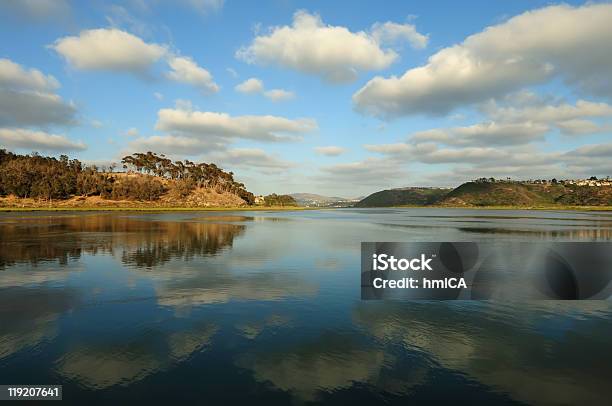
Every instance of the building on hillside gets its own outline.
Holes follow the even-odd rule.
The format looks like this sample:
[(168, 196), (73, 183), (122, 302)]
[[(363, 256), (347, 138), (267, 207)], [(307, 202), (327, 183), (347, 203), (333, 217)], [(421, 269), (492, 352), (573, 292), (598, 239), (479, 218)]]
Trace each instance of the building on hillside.
[(257, 205), (263, 205), (265, 202), (264, 196), (262, 195), (257, 195), (256, 194), (254, 203)]

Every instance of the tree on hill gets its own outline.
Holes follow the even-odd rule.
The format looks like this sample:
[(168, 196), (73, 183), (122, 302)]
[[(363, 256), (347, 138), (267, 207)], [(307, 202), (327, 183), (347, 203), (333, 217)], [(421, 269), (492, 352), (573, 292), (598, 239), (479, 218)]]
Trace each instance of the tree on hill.
[(273, 193), (264, 197), (264, 205), (269, 206), (298, 206), (297, 202), (292, 196), (288, 195), (278, 195)]
[(136, 153), (122, 158), (123, 167), (143, 174), (143, 179), (122, 178), (112, 173), (101, 171), (94, 165), (86, 167), (79, 161), (62, 154), (59, 158), (42, 156), (37, 153), (26, 155), (19, 155), (0, 148), (0, 196), (13, 195), (21, 198), (52, 199), (66, 199), (76, 195), (89, 196), (98, 195), (104, 198), (121, 199), (154, 200), (158, 198), (166, 191), (166, 187), (159, 177), (180, 182), (180, 194), (187, 195), (196, 187), (208, 188), (237, 195), (251, 205), (254, 201), (254, 195), (246, 190), (245, 184), (235, 181), (232, 172), (226, 172), (212, 163), (195, 163), (187, 160), (174, 162), (163, 155), (158, 155), (152, 152)]

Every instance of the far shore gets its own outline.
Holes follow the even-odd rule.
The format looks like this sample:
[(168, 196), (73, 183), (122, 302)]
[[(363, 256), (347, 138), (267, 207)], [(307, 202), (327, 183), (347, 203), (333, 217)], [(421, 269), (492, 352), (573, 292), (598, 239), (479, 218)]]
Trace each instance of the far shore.
[(114, 211), (128, 211), (151, 212), (172, 212), (183, 211), (187, 212), (194, 211), (281, 211), (292, 211), (315, 210), (320, 208), (315, 208), (296, 206), (247, 206), (225, 207), (166, 207), (162, 206), (158, 207), (153, 206), (151, 207), (140, 206), (124, 207), (106, 207), (102, 206), (90, 207), (69, 207), (57, 206), (53, 207), (43, 206), (38, 207), (0, 207), (0, 212), (28, 212), (32, 211), (41, 212), (87, 212), (91, 211), (95, 212)]
[[(166, 207), (162, 206), (158, 207), (135, 206), (119, 207), (105, 206), (85, 207), (41, 206), (35, 207), (0, 207), (0, 212), (109, 212), (107, 211), (118, 212), (124, 211), (131, 212), (185, 212), (208, 211), (295, 211), (318, 210), (334, 210), (339, 208), (327, 207), (281, 206), (247, 206), (225, 207)], [(465, 209), (488, 210), (522, 210), (529, 211), (536, 210), (559, 211), (612, 211), (612, 206), (498, 206), (429, 206), (401, 205), (401, 206), (357, 208), (360, 209), (379, 209), (383, 208), (394, 209)]]
[(388, 207), (397, 209), (404, 208), (424, 208), (447, 209), (455, 209), (500, 210), (536, 210), (559, 211), (612, 211), (612, 206), (571, 206), (561, 205), (539, 206), (434, 206), (436, 205), (428, 206), (404, 205), (397, 206)]

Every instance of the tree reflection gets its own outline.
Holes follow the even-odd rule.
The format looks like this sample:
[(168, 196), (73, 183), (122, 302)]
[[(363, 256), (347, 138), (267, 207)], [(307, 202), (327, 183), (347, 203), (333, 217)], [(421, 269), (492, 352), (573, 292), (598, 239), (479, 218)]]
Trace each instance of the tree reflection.
[(242, 234), (247, 226), (240, 224), (181, 221), (154, 221), (126, 216), (110, 215), (78, 215), (74, 216), (37, 216), (21, 218), (17, 217), (6, 218), (0, 225), (0, 268), (20, 263), (25, 263), (35, 266), (42, 262), (55, 261), (64, 266), (71, 260), (79, 259), (83, 253), (95, 255), (100, 252), (111, 254), (119, 253), (124, 264), (139, 267), (151, 267), (165, 263), (174, 258), (189, 260), (199, 256), (214, 255), (225, 249), (231, 248), (234, 238)]

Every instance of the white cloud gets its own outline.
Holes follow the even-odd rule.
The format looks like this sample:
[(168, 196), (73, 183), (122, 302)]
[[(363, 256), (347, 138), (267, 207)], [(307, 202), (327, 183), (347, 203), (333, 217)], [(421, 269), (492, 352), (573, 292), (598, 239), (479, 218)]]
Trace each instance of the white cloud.
[(57, 95), (37, 92), (21, 92), (5, 90), (0, 90), (0, 125), (5, 126), (18, 126), (29, 125), (44, 126), (52, 124), (67, 125), (74, 124), (76, 109), (72, 104), (66, 103)]
[(263, 81), (257, 78), (250, 78), (235, 86), (235, 90), (242, 93), (251, 94), (256, 94), (263, 93), (265, 97), (269, 99), (274, 102), (278, 102), (290, 100), (296, 97), (293, 92), (282, 89), (272, 89), (264, 92), (265, 88)]
[(21, 90), (50, 91), (59, 88), (59, 83), (52, 75), (45, 75), (40, 71), (36, 69), (25, 69), (20, 65), (8, 59), (0, 59), (0, 88), (4, 88)]
[(154, 96), (156, 99), (160, 101), (164, 99), (164, 98), (163, 94), (162, 94), (158, 92), (154, 92)]
[[(251, 160), (256, 159), (259, 153), (255, 150), (243, 149), (227, 150), (228, 145), (234, 141), (240, 139), (274, 142), (292, 141), (298, 139), (301, 135), (317, 129), (317, 124), (315, 120), (302, 118), (294, 120), (276, 116), (231, 116), (225, 113), (194, 111), (189, 101), (177, 100), (177, 105), (175, 109), (159, 109), (156, 129), (167, 134), (147, 137), (141, 137), (129, 143), (131, 149), (146, 150), (153, 150), (168, 153), (193, 156), (212, 151), (224, 151), (216, 155), (233, 164), (240, 156)], [(281, 160), (264, 159), (268, 164), (262, 166), (278, 165)]]
[(77, 69), (84, 70), (105, 70), (129, 72), (137, 74), (146, 74), (152, 64), (156, 62), (166, 54), (166, 48), (160, 45), (146, 43), (139, 37), (115, 28), (95, 29), (82, 31), (78, 36), (68, 36), (57, 40), (50, 47), (64, 57), (70, 65)]
[(14, 128), (0, 128), (0, 145), (4, 147), (20, 149), (43, 151), (51, 151), (56, 152), (63, 151), (82, 150), (86, 149), (86, 145), (81, 142), (74, 142), (62, 135), (49, 134), (45, 132), (26, 129)]
[(346, 149), (342, 147), (336, 146), (322, 146), (318, 147), (315, 147), (315, 149), (316, 153), (327, 156), (338, 156), (346, 152)]
[(600, 144), (586, 145), (579, 147), (567, 153), (568, 156), (594, 157), (601, 157), (608, 158), (612, 157), (612, 142), (607, 144)]
[(294, 139), (302, 134), (316, 130), (318, 125), (315, 120), (302, 118), (293, 120), (282, 117), (267, 115), (257, 116), (253, 115), (243, 116), (231, 116), (225, 113), (194, 111), (178, 108), (176, 109), (161, 109), (158, 113), (157, 130), (173, 133), (179, 133), (195, 137), (216, 138), (228, 140), (239, 138), (263, 141), (286, 141)]
[(259, 79), (255, 78), (250, 78), (235, 86), (235, 90), (239, 92), (244, 93), (250, 94), (259, 93), (263, 92), (264, 88), (263, 82)]
[(390, 186), (395, 186), (405, 183), (407, 175), (403, 168), (398, 162), (391, 159), (368, 158), (364, 160), (321, 167), (321, 173), (315, 177), (322, 182), (335, 185), (336, 188), (347, 190), (347, 193), (355, 193), (356, 187), (361, 190), (362, 186), (373, 186), (380, 188), (383, 183)]
[(561, 132), (568, 135), (593, 134), (607, 131), (611, 126), (607, 125), (600, 125), (588, 119), (607, 118), (612, 117), (612, 105), (601, 102), (593, 102), (580, 99), (574, 105), (564, 102), (547, 103), (547, 100), (527, 92), (522, 92), (515, 101), (513, 96), (509, 105), (500, 105), (493, 100), (487, 102), (480, 106), (481, 111), (494, 120), (518, 123), (532, 122), (548, 124), (559, 128)]
[(580, 90), (612, 98), (612, 81), (608, 78), (612, 67), (612, 4), (588, 4), (581, 7), (573, 7), (565, 5), (552, 6), (524, 13), (469, 37), (462, 43), (439, 51), (430, 57), (427, 64), (407, 71), (400, 77), (393, 76), (388, 78), (376, 77), (354, 94), (353, 101), (357, 110), (363, 113), (386, 117), (423, 113), (432, 114), (444, 114), (459, 106), (483, 101), (532, 84), (540, 83), (559, 77)]
[(422, 34), (417, 31), (415, 26), (411, 24), (400, 24), (392, 22), (386, 22), (384, 23), (376, 23), (372, 28), (372, 36), (378, 43), (383, 44), (388, 43), (393, 44), (402, 41), (407, 41), (413, 48), (422, 49), (426, 47), (428, 42), (428, 36)]
[(189, 84), (199, 89), (204, 93), (217, 93), (220, 87), (214, 82), (211, 74), (205, 69), (197, 65), (191, 58), (172, 56), (168, 58), (168, 63), (171, 68), (171, 71), (167, 73), (167, 77), (171, 80), (183, 83)]
[(225, 144), (209, 140), (177, 135), (155, 135), (148, 137), (141, 137), (131, 141), (128, 145), (131, 152), (136, 151), (153, 151), (170, 154), (180, 154), (188, 156), (193, 156), (213, 150), (221, 150), (225, 148)]
[(59, 83), (52, 75), (45, 75), (37, 69), (27, 69), (9, 59), (0, 59), (0, 126), (45, 126), (53, 124), (66, 125), (74, 123), (76, 108), (70, 103), (64, 102), (61, 97), (51, 92), (59, 87)]
[(572, 174), (579, 174), (585, 177), (593, 176), (604, 177), (609, 176), (612, 172), (612, 161), (610, 158), (612, 155), (612, 142), (605, 144), (598, 144), (584, 145), (562, 155), (560, 161), (564, 162)]
[[(320, 76), (329, 82), (348, 82), (356, 79), (358, 72), (385, 69), (399, 57), (393, 49), (382, 49), (378, 41), (372, 34), (362, 31), (353, 33), (346, 27), (328, 25), (324, 24), (320, 16), (302, 10), (294, 13), (292, 25), (271, 27), (268, 33), (255, 37), (250, 45), (242, 48), (236, 53), (236, 57), (247, 62), (266, 65), (274, 64), (306, 73)], [(379, 26), (379, 35), (388, 34), (389, 30), (384, 29)]]
[(278, 102), (290, 100), (295, 98), (295, 94), (293, 92), (282, 89), (271, 89), (271, 90), (264, 92), (265, 97), (269, 99), (274, 102)]
[(459, 163), (470, 164), (480, 164), (488, 162), (493, 162), (497, 165), (512, 163), (514, 165), (532, 165), (536, 159), (540, 159), (544, 156), (539, 151), (530, 146), (515, 146), (503, 148), (471, 146), (460, 148), (441, 148), (434, 143), (430, 142), (415, 144), (409, 144), (405, 143), (374, 145), (365, 145), (364, 147), (370, 151), (379, 153), (396, 160), (406, 162), (419, 162), (431, 164)]
[(544, 135), (549, 131), (549, 127), (539, 123), (527, 122), (517, 123), (504, 123), (488, 122), (475, 124), (470, 126), (428, 130), (414, 133), (410, 140), (415, 143), (422, 142), (438, 142), (450, 145), (476, 146), (481, 145), (493, 146), (498, 145), (512, 145), (523, 144), (544, 139)]
[(612, 127), (610, 124), (598, 125), (592, 121), (579, 119), (573, 119), (557, 122), (555, 125), (559, 128), (561, 132), (567, 135), (575, 135), (594, 134), (599, 133), (608, 132), (612, 131)]
[(222, 166), (233, 167), (237, 167), (275, 173), (279, 170), (286, 170), (296, 165), (291, 162), (284, 160), (272, 155), (268, 154), (264, 150), (255, 148), (236, 148), (211, 156), (212, 162), (217, 162)]
[(104, 127), (104, 123), (102, 121), (94, 119), (95, 120), (91, 120), (90, 125), (91, 123), (91, 126), (98, 129)]
[(239, 76), (239, 74), (232, 68), (226, 68), (226, 71), (234, 78), (238, 78)]

